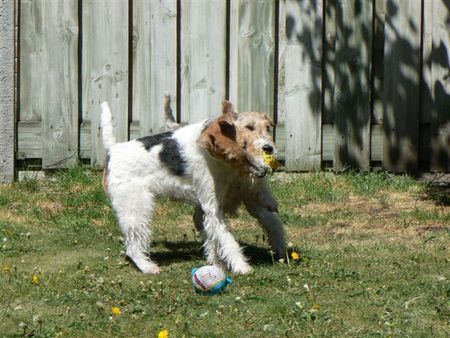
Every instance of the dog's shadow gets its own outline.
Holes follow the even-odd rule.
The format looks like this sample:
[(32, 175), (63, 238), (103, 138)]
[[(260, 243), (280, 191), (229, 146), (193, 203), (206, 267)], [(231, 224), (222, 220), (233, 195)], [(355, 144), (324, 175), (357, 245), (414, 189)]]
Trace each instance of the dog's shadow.
[[(168, 250), (161, 250), (155, 249), (151, 251), (151, 259), (161, 266), (169, 266), (175, 263), (191, 261), (193, 262), (202, 260), (206, 262), (203, 253), (202, 243), (195, 241), (187, 241), (175, 242), (166, 240), (153, 243), (153, 247), (163, 247)], [(273, 262), (269, 249), (246, 243), (239, 243), (243, 248), (245, 256), (249, 258), (249, 263), (254, 266), (265, 265), (271, 265)]]

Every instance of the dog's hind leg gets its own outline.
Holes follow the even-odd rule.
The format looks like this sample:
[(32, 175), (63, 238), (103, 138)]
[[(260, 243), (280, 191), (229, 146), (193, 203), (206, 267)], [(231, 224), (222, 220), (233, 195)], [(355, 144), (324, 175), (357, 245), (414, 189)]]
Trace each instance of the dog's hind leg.
[(117, 215), (118, 221), (125, 238), (126, 254), (142, 272), (150, 274), (158, 274), (160, 271), (159, 267), (147, 257), (150, 244), (150, 238), (151, 232), (148, 225), (153, 213), (154, 205), (154, 198), (151, 193), (145, 190), (140, 182), (134, 183), (127, 183), (126, 185), (110, 189), (110, 193), (113, 207)]

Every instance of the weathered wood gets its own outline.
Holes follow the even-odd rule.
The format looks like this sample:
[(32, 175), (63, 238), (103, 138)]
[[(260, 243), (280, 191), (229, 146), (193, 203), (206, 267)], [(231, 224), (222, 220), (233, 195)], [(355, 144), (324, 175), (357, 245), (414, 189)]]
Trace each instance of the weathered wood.
[(42, 115), (42, 111), (45, 109), (43, 99), (43, 89), (42, 85), (46, 80), (46, 73), (38, 70), (42, 70), (43, 58), (42, 43), (44, 42), (42, 38), (43, 30), (43, 9), (42, 5), (46, 2), (42, 0), (35, 1), (29, 0), (22, 0), (20, 6), (20, 65), (20, 90), (19, 112), (18, 121), (41, 121)]
[(395, 2), (390, 1), (386, 7), (385, 44), (384, 54), (383, 127), (384, 134), (383, 147), (383, 165), (387, 170), (396, 172), (403, 171), (416, 171), (418, 166), (419, 137), (418, 132), (419, 127), (420, 95), (419, 89), (420, 67), (421, 15), (421, 0), (400, 0)]
[(324, 16), (324, 26), (325, 32), (324, 36), (323, 57), (323, 62), (324, 66), (323, 71), (323, 86), (322, 90), (323, 96), (322, 119), (323, 124), (334, 124), (334, 110), (333, 103), (334, 103), (335, 63), (336, 27), (336, 0), (328, 0), (324, 2), (325, 7)]
[[(87, 122), (83, 124), (82, 128), (80, 130), (80, 158), (85, 159), (90, 159), (91, 147), (92, 147), (91, 142), (91, 124), (88, 120)], [(135, 139), (141, 137), (141, 129), (138, 121), (130, 122), (129, 129), (129, 136), (130, 140)]]
[[(334, 160), (334, 153), (335, 149), (334, 142), (334, 125), (330, 124), (322, 124), (322, 160), (328, 162)], [(382, 161), (382, 153), (383, 129), (381, 125), (372, 125), (371, 136), (371, 161), (375, 161), (378, 162)]]
[(183, 0), (181, 4), (181, 96), (181, 121), (189, 123), (197, 122), (205, 118), (221, 115), (221, 103), (226, 94), (226, 4), (226, 0), (212, 0), (208, 1), (196, 0)]
[(385, 7), (386, 3), (385, 0), (374, 0), (374, 24), (373, 39), (372, 62), (373, 83), (372, 90), (373, 105), (372, 110), (371, 123), (379, 125), (382, 124), (383, 116), (383, 82), (384, 68), (383, 64), (384, 56), (384, 35), (385, 13)]
[(370, 140), (371, 148), (371, 161), (381, 162), (382, 160), (383, 135), (383, 129), (382, 125), (378, 125), (374, 124), (371, 128), (371, 142)]
[(279, 1), (278, 16), (278, 81), (276, 91), (277, 89), (277, 101), (276, 118), (277, 124), (284, 124), (285, 120), (286, 103), (285, 96), (286, 86), (285, 82), (286, 70), (285, 64), (286, 52), (287, 41), (286, 32), (286, 0)]
[(335, 60), (335, 86), (334, 93), (335, 147), (334, 166), (335, 170), (341, 170), (347, 167), (358, 168), (367, 171), (370, 167), (370, 84), (372, 36), (372, 2), (361, 0), (351, 1), (338, 0), (337, 5), (337, 22)]
[(76, 164), (78, 152), (78, 84), (77, 62), (78, 44), (78, 19), (77, 2), (72, 0), (53, 2), (40, 0), (36, 1), (22, 1), (21, 6), (21, 36), (20, 109), (19, 121), (42, 121), (42, 168), (64, 167)]
[(177, 5), (176, 0), (150, 1), (144, 0), (133, 0), (133, 78), (133, 121), (140, 120), (140, 135), (147, 135), (159, 132), (164, 125), (164, 113), (163, 104), (165, 91), (171, 95), (173, 113), (177, 113)]
[[(42, 59), (41, 68), (42, 73), (45, 78), (44, 82), (40, 84), (43, 108), (41, 112), (42, 120), (42, 168), (57, 168), (73, 166), (77, 163), (78, 157), (78, 36), (79, 29), (78, 22), (78, 2), (73, 0), (65, 0), (63, 1), (42, 1), (42, 34), (37, 37), (43, 41), (40, 42)], [(36, 69), (28, 69), (29, 72), (36, 73)]]
[(286, 0), (282, 0), (278, 2), (278, 46), (275, 48), (278, 48), (278, 79), (276, 91), (277, 91), (277, 105), (274, 118), (276, 124), (274, 129), (275, 139), (278, 149), (278, 155), (279, 159), (285, 159), (285, 114), (286, 108), (285, 91), (286, 87), (285, 78), (286, 71), (285, 66), (286, 38)]
[(332, 124), (323, 124), (322, 127), (322, 160), (325, 161), (329, 162), (334, 160), (334, 125)]
[(285, 165), (288, 170), (309, 170), (320, 169), (321, 161), (321, 100), (322, 78), (322, 32), (323, 18), (321, 1), (304, 1), (300, 2), (288, 0), (286, 4), (287, 40), (285, 66), (289, 70), (286, 74), (286, 143), (285, 150), (286, 161)]
[(431, 69), (429, 89), (431, 93), (432, 102), (431, 109), (431, 129), (431, 154), (430, 166), (432, 171), (450, 171), (450, 83), (449, 79), (450, 59), (450, 23), (449, 18), (450, 0), (436, 0), (424, 8), (427, 10), (432, 10), (432, 18), (427, 24), (432, 24), (432, 46), (430, 58), (431, 65)]
[(82, 68), (83, 88), (83, 122), (90, 121), (92, 129), (91, 134), (91, 166), (96, 167), (103, 167), (106, 155), (102, 143), (100, 123), (100, 103), (108, 100), (113, 116), (114, 133), (117, 141), (124, 141), (128, 139), (128, 9), (128, 1), (113, 1), (101, 0), (89, 2), (83, 2), (83, 31), (90, 34), (83, 34), (83, 64)]
[(18, 122), (17, 131), (18, 136), (17, 143), (17, 159), (21, 160), (32, 159), (38, 159), (42, 158), (42, 134), (41, 121), (22, 121)]
[(0, 84), (0, 182), (5, 183), (11, 183), (14, 179), (15, 122), (14, 101), (14, 63), (15, 51), (14, 2), (8, 1), (0, 1), (0, 75), (1, 79)]
[(274, 67), (275, 29), (274, 25), (275, 13), (275, 2), (270, 0), (250, 1), (231, 0), (230, 48), (230, 98), (239, 111), (260, 111), (272, 115), (274, 111)]
[[(99, 102), (110, 100), (118, 141), (158, 132), (163, 124), (163, 97), (166, 90), (172, 95), (172, 106), (183, 122), (191, 122), (216, 114), (228, 81), (229, 95), (240, 110), (264, 110), (277, 120), (276, 136), (281, 158), (285, 158), (290, 170), (308, 170), (297, 165), (311, 159), (309, 143), (320, 150), (313, 159), (318, 163), (335, 161), (336, 169), (348, 164), (346, 158), (362, 156), (365, 169), (371, 161), (382, 162), (391, 171), (416, 170), (419, 161), (422, 169), (425, 162), (432, 171), (449, 171), (450, 134), (449, 43), (449, 0), (350, 1), (226, 0), (163, 0), (159, 1), (133, 0), (133, 51), (129, 54), (129, 1), (111, 0), (83, 1), (80, 7), (83, 11), (82, 93), (78, 93), (76, 40), (78, 0), (51, 1), (39, 0), (21, 0), (20, 100), (18, 112), (17, 159), (41, 158), (47, 167), (77, 152), (78, 141), (73, 142), (79, 133), (80, 158), (92, 158), (93, 166), (101, 166), (104, 156), (99, 127)], [(359, 71), (368, 66), (367, 59), (359, 56), (361, 48), (372, 45), (374, 54), (370, 58), (373, 78), (372, 109), (367, 120), (367, 104), (359, 100), (367, 83), (367, 72), (361, 77)], [(287, 35), (292, 28), (301, 35), (319, 14), (308, 12), (308, 3), (317, 7), (326, 3), (321, 23), (300, 43), (287, 42)], [(128, 97), (128, 55), (132, 56), (132, 103)], [(311, 98), (317, 76), (321, 77), (319, 103)], [(82, 97), (82, 125), (77, 132), (78, 101)], [(230, 36), (226, 36), (226, 8), (230, 5)], [(275, 46), (275, 16), (278, 12), (278, 46)], [(2, 139), (15, 128), (2, 129), (0, 136), (0, 152)], [(301, 8), (289, 19), (288, 5)], [(341, 107), (341, 96), (346, 93), (347, 99), (348, 110)], [(229, 56), (229, 81), (225, 79), (227, 51)], [(366, 8), (372, 6), (373, 16), (367, 15)], [(2, 1), (0, 6), (10, 6), (12, 1)], [(278, 88), (274, 88), (274, 75), (278, 76)], [(177, 101), (177, 76), (181, 95)], [(315, 120), (311, 112), (322, 109)], [(373, 43), (369, 40), (373, 23)], [(182, 63), (177, 66), (177, 51), (181, 52), (178, 59)], [(2, 32), (0, 39), (11, 38)], [(5, 59), (2, 53), (0, 60), (2, 66)], [(177, 28), (177, 14), (181, 17)], [(358, 122), (362, 110), (364, 118)], [(311, 135), (322, 137), (317, 141)]]

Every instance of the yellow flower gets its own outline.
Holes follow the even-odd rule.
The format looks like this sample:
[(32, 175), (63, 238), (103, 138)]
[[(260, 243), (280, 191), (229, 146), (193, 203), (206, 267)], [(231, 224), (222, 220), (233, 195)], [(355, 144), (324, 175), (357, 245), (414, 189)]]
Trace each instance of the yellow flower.
[(5, 273), (9, 273), (11, 269), (10, 265), (6, 265), (8, 264), (4, 265), (3, 266), (2, 268)]
[(169, 333), (167, 329), (165, 329), (163, 330), (158, 333), (158, 338), (167, 338), (169, 337)]
[(300, 259), (300, 256), (297, 252), (293, 251), (292, 250), (291, 256), (294, 261), (296, 261)]
[(33, 273), (32, 279), (32, 283), (36, 285), (39, 285), (40, 284), (40, 280), (38, 275), (34, 274)]
[(319, 311), (321, 307), (320, 304), (317, 303), (313, 304), (313, 305), (311, 309), (312, 312), (316, 312)]
[(115, 315), (120, 315), (121, 313), (121, 311), (119, 307), (115, 306), (113, 306), (112, 309), (112, 314)]

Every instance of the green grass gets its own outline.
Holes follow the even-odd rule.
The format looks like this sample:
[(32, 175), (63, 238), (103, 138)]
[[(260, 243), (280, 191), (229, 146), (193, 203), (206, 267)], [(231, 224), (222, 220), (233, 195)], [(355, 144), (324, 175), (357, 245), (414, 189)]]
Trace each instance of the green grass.
[[(78, 168), (54, 174), (46, 180), (29, 180), (0, 187), (0, 335), (8, 337), (28, 336), (47, 337), (156, 337), (159, 331), (167, 329), (171, 337), (303, 337), (307, 336), (374, 337), (394, 336), (431, 337), (446, 337), (450, 335), (450, 207), (445, 202), (445, 193), (434, 190), (431, 197), (429, 187), (407, 176), (393, 176), (386, 173), (350, 173), (276, 174), (269, 180), (280, 203), (280, 212), (290, 239), (301, 258), (299, 262), (281, 263), (273, 261), (262, 231), (245, 211), (229, 221), (256, 270), (249, 276), (232, 275), (233, 283), (225, 293), (215, 296), (203, 296), (194, 292), (190, 280), (190, 269), (205, 264), (199, 239), (192, 224), (192, 206), (166, 200), (161, 201), (155, 213), (152, 255), (162, 268), (160, 276), (143, 275), (124, 258), (122, 237), (109, 204), (102, 191), (100, 173)], [(112, 306), (120, 307), (121, 315), (112, 315)], [(33, 275), (38, 276), (39, 283), (33, 283)]]

